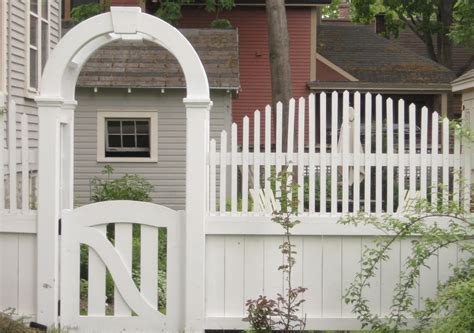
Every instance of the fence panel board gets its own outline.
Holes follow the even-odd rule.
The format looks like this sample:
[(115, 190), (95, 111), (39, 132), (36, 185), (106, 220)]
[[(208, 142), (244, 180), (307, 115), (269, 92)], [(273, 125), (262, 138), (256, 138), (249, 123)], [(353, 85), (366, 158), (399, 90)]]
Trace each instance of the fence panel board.
[(394, 175), (393, 164), (394, 160), (393, 151), (393, 102), (391, 99), (387, 99), (387, 117), (386, 121), (387, 131), (387, 160), (386, 175), (387, 197), (387, 204), (386, 211), (389, 213), (393, 213), (394, 189)]
[[(254, 115), (254, 147), (253, 145), (254, 153), (253, 176), (253, 189), (256, 197), (259, 196), (260, 190), (260, 164), (261, 166), (260, 153), (260, 112), (257, 110)], [(258, 200), (254, 200), (253, 205), (253, 212), (257, 212), (259, 208)]]
[(353, 183), (353, 212), (358, 212), (360, 208), (360, 185), (361, 179), (360, 168), (361, 148), (360, 133), (361, 135), (360, 126), (360, 119), (361, 113), (360, 102), (360, 93), (356, 92), (354, 95), (354, 101), (353, 116), (354, 114), (353, 123), (353, 138), (352, 138), (354, 146), (353, 150), (354, 154)]
[(249, 119), (246, 115), (243, 120), (243, 142), (242, 155), (243, 159), (242, 164), (242, 188), (241, 192), (242, 198), (242, 211), (244, 214), (248, 212), (248, 203), (249, 171)]
[[(132, 232), (133, 232), (131, 224), (115, 224), (114, 241), (115, 247), (117, 251), (120, 255), (125, 266), (129, 270), (131, 275), (132, 269), (132, 247), (133, 237)], [(114, 315), (124, 315), (128, 316), (132, 313), (130, 309), (117, 288), (114, 288)], [(141, 256), (146, 262), (145, 256), (149, 255), (152, 250), (150, 249), (145, 252), (141, 252)], [(143, 238), (146, 237), (142, 231), (141, 235), (142, 237), (141, 242), (141, 247), (145, 243), (149, 243)], [(141, 282), (143, 288), (143, 265), (141, 265), (142, 268), (140, 272), (142, 277)]]
[(326, 213), (327, 191), (326, 184), (327, 186), (327, 161), (326, 132), (326, 123), (327, 119), (326, 114), (326, 94), (321, 92), (320, 97), (320, 159), (321, 159), (320, 166), (320, 211), (322, 214)]
[(337, 193), (338, 185), (337, 165), (338, 159), (337, 147), (338, 137), (338, 96), (337, 92), (333, 92), (331, 96), (331, 105), (332, 109), (331, 114), (331, 213), (336, 215), (337, 211), (337, 207), (338, 197)]
[[(297, 183), (298, 181), (298, 211), (302, 213), (304, 210), (304, 204), (305, 198), (304, 191), (305, 193), (304, 174), (305, 168), (304, 164), (305, 146), (305, 98), (299, 98), (298, 117), (298, 170), (297, 174), (298, 178)], [(309, 173), (314, 173), (314, 169), (309, 169)]]
[(372, 146), (372, 129), (371, 131), (372, 123), (372, 97), (370, 93), (366, 93), (365, 98), (365, 161), (365, 174), (364, 181), (365, 179), (364, 190), (364, 198), (365, 204), (364, 211), (369, 214), (372, 210), (371, 207), (372, 200), (371, 183), (371, 166), (370, 161)]

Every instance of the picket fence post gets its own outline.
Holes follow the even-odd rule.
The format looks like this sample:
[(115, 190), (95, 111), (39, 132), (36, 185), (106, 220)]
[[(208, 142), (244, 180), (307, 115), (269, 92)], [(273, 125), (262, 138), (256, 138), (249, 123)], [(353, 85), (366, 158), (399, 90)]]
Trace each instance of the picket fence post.
[(186, 273), (185, 286), (185, 332), (204, 332), (205, 302), (205, 219), (208, 205), (206, 192), (208, 188), (208, 170), (207, 155), (209, 147), (209, 112), (212, 105), (209, 99), (196, 100), (184, 99), (187, 120), (186, 125), (186, 202), (185, 269)]
[(57, 325), (58, 301), (59, 294), (58, 277), (58, 240), (59, 198), (60, 151), (59, 128), (59, 119), (61, 111), (62, 100), (47, 100), (41, 101), (37, 100), (39, 120), (39, 140), (38, 169), (39, 175), (38, 202), (37, 243), (42, 245), (37, 249), (37, 265), (38, 269), (37, 284), (37, 321), (46, 325)]

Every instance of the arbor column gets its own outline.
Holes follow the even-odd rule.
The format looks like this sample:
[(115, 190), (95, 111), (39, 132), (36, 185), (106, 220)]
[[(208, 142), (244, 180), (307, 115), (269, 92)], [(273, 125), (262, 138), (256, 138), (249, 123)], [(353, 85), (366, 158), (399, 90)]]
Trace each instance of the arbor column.
[(72, 189), (73, 185), (71, 176), (64, 177), (69, 171), (62, 172), (62, 167), (66, 165), (73, 166), (73, 155), (71, 149), (72, 132), (73, 114), (75, 103), (65, 103), (59, 98), (37, 98), (39, 122), (39, 138), (38, 175), (39, 179), (38, 192), (37, 246), (37, 322), (49, 326), (57, 326), (58, 322), (59, 278), (59, 252), (58, 227), (62, 209), (71, 205), (63, 201), (65, 197), (73, 197)]
[(185, 98), (184, 101), (186, 109), (186, 210), (185, 261), (186, 265), (185, 270), (185, 332), (204, 332), (205, 300), (205, 219), (207, 212), (207, 188), (208, 184), (207, 157), (209, 138), (209, 113), (212, 103), (209, 99), (197, 100)]

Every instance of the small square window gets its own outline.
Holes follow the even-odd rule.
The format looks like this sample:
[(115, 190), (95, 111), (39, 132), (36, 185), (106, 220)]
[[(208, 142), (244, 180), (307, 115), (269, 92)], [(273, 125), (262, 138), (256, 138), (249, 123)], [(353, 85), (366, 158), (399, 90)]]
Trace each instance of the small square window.
[(155, 162), (157, 158), (156, 147), (157, 134), (156, 113), (150, 112), (98, 112), (98, 149), (97, 151), (98, 161), (116, 162)]
[(106, 157), (150, 157), (150, 141), (149, 124), (150, 120), (138, 119), (110, 119), (106, 118), (105, 120), (107, 132), (107, 136), (105, 154)]

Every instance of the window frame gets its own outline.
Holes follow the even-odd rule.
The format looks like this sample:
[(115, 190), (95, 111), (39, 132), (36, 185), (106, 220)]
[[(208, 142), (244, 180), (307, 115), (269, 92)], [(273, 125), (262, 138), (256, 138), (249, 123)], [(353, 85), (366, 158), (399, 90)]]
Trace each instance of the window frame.
[[(27, 94), (31, 97), (38, 92), (41, 82), (41, 78), (43, 70), (43, 48), (47, 52), (46, 57), (49, 56), (51, 49), (51, 0), (37, 0), (37, 14), (31, 11), (31, 0), (27, 0), (25, 4), (26, 8), (26, 28), (25, 39), (26, 47), (25, 64), (26, 68), (25, 75), (26, 88)], [(30, 64), (31, 56), (31, 49), (36, 51), (37, 88), (31, 85), (31, 71), (32, 69)], [(37, 26), (36, 31), (36, 46), (31, 44), (31, 17), (35, 17)], [(46, 47), (43, 47), (43, 23), (45, 23), (47, 31), (46, 36)], [(42, 12), (43, 7), (42, 2), (47, 2), (46, 9), (46, 13)]]
[[(102, 110), (97, 110), (97, 162), (129, 162), (136, 163), (150, 162), (154, 163), (158, 162), (158, 115), (157, 111), (138, 111), (124, 110), (122, 111), (118, 110), (114, 111)], [(107, 140), (106, 122), (107, 119), (132, 120), (138, 120), (145, 119), (150, 122), (149, 132), (150, 142), (150, 157), (106, 157), (106, 144)]]

